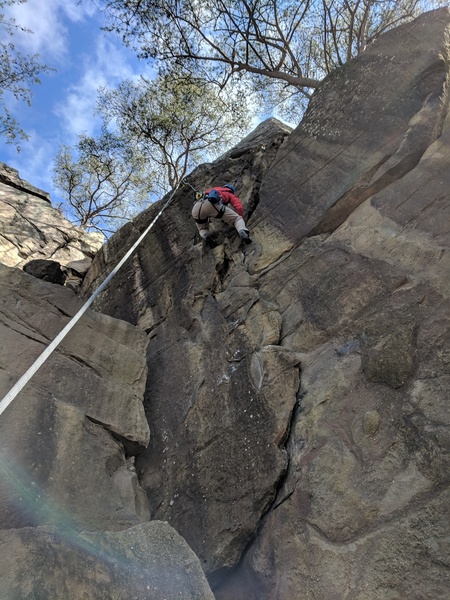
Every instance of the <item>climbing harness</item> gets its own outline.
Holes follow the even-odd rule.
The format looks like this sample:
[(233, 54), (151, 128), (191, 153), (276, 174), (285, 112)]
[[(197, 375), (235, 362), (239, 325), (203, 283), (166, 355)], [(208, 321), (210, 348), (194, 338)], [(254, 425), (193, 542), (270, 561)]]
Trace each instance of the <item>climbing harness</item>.
[(169, 205), (183, 181), (181, 180), (174, 189), (169, 198), (144, 232), (133, 245), (103, 282), (80, 309), (36, 360), (3, 398), (0, 403), (0, 416), (9, 405), (37, 371), (44, 363), (82, 316), (91, 305), (137, 248), (162, 214)]
[(224, 214), (226, 209), (225, 205), (221, 204), (219, 209), (215, 206), (217, 205), (213, 205), (215, 209), (216, 209), (218, 213), (215, 217), (216, 218), (222, 218)]
[(206, 199), (206, 198), (203, 194), (202, 197), (197, 200), (198, 201), (201, 203), (200, 208), (199, 206), (198, 218), (194, 219), (196, 223), (203, 224), (210, 222), (208, 218), (201, 219), (201, 210)]
[(204, 224), (209, 222), (209, 218), (203, 219), (200, 218), (201, 209), (205, 200), (207, 199), (206, 195), (202, 192), (193, 187), (189, 182), (185, 181), (186, 184), (193, 190), (194, 194), (194, 201), (197, 202), (201, 202), (201, 207), (200, 205), (199, 211), (198, 218), (194, 218), (195, 222), (200, 224)]
[(213, 218), (222, 218), (225, 212), (226, 208), (222, 202), (220, 198), (220, 194), (214, 190), (218, 198), (218, 200), (214, 202), (208, 193), (206, 194), (197, 190), (190, 184), (186, 182), (193, 190), (195, 193), (195, 202), (200, 202), (200, 205), (197, 218), (194, 218), (195, 222), (199, 224), (205, 224), (209, 222), (209, 218), (201, 218), (201, 211), (203, 207), (204, 202), (208, 201), (214, 208), (218, 214)]

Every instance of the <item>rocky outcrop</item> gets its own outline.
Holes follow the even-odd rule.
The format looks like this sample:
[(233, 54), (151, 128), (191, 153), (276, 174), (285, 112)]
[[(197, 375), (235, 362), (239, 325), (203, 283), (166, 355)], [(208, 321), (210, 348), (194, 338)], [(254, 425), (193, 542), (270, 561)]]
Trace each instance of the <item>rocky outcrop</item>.
[[(147, 371), (145, 361), (146, 338), (140, 331), (127, 323), (88, 311), (2, 415), (0, 421), (1, 476), (0, 481), (0, 523), (2, 529), (65, 523), (76, 529), (115, 530), (131, 526), (149, 518), (148, 502), (137, 481), (132, 458), (126, 455), (125, 448), (145, 447), (149, 440), (149, 430), (142, 403)], [(18, 270), (0, 265), (0, 393), (2, 398), (82, 305), (81, 301), (68, 289), (38, 280)]]
[[(150, 501), (152, 518), (167, 520), (185, 537), (208, 571), (217, 600), (274, 600), (346, 598), (380, 600), (405, 597), (443, 599), (448, 597), (447, 511), (449, 478), (448, 365), (449, 332), (448, 177), (450, 167), (448, 107), (448, 9), (427, 14), (379, 38), (365, 53), (323, 81), (299, 127), (289, 136), (274, 120), (223, 158), (194, 172), (188, 180), (197, 188), (234, 180), (246, 207), (254, 244), (241, 248), (235, 233), (220, 223), (213, 223), (219, 245), (214, 250), (202, 248), (190, 216), (191, 192), (183, 188), (131, 260), (100, 298), (97, 309), (140, 326), (148, 335), (147, 363), (149, 374), (144, 403), (151, 430), (151, 444), (137, 458), (137, 473)], [(111, 268), (158, 211), (156, 205), (117, 233), (97, 256), (84, 284), (85, 294)]]
[(27, 273), (39, 279), (60, 285), (64, 285), (66, 278), (66, 273), (62, 270), (60, 265), (57, 261), (53, 261), (44, 259), (36, 259), (27, 263), (23, 266), (23, 270)]
[(149, 599), (154, 600), (178, 599), (183, 600), (215, 600), (198, 560), (182, 538), (168, 524), (156, 521), (113, 533), (74, 533), (69, 531), (59, 532), (42, 528), (27, 528), (0, 532), (0, 544), (8, 549), (2, 559), (3, 567), (0, 588), (3, 598), (10, 600), (38, 597), (48, 600), (72, 599), (109, 600)]
[[(137, 479), (134, 454), (149, 443), (149, 430), (142, 403), (147, 373), (145, 358), (146, 335), (126, 322), (88, 311), (0, 417), (0, 544), (3, 550), (0, 562), (0, 597), (10, 600), (40, 597), (49, 600), (89, 598), (115, 600), (134, 598), (205, 600), (214, 599), (198, 559), (182, 538), (167, 523), (147, 522), (150, 516), (148, 500)], [(39, 280), (19, 270), (0, 265), (0, 397), (4, 396), (81, 306), (79, 298), (69, 289)]]
[[(288, 464), (284, 443), (299, 384), (298, 356), (278, 344), (281, 321), (274, 305), (260, 298), (254, 281), (248, 274), (235, 232), (232, 236), (219, 224), (216, 228), (217, 240), (224, 242), (213, 251), (205, 252), (201, 243), (194, 243), (195, 225), (189, 216), (193, 194), (189, 188), (177, 193), (172, 204), (161, 217), (162, 224), (147, 239), (100, 300), (98, 308), (131, 321), (147, 331), (149, 339), (147, 358), (149, 370), (146, 410), (152, 430), (150, 445), (138, 458), (141, 482), (149, 497), (153, 518), (167, 520), (182, 534), (210, 571), (233, 566), (252, 537), (260, 519), (271, 503)], [(290, 130), (274, 119), (263, 124), (248, 138), (216, 162), (199, 167), (188, 179), (195, 188), (204, 189), (211, 184), (237, 180), (242, 199), (254, 210), (258, 204), (258, 185)], [(158, 205), (145, 212), (132, 224), (122, 229), (100, 253), (85, 281), (85, 286), (94, 281), (102, 265), (133, 241), (158, 210)], [(110, 299), (118, 309), (111, 312)]]
[[(80, 281), (79, 265), (84, 261), (84, 266), (80, 275), (84, 275), (91, 262), (93, 257), (104, 241), (103, 235), (96, 233), (89, 233), (64, 218), (60, 211), (52, 207), (48, 193), (36, 188), (19, 177), (19, 172), (0, 162), (0, 255), (2, 263), (12, 267), (21, 267), (33, 260), (53, 260), (65, 267), (68, 275), (73, 277), (78, 285)], [(78, 265), (78, 272), (71, 264), (76, 261)]]

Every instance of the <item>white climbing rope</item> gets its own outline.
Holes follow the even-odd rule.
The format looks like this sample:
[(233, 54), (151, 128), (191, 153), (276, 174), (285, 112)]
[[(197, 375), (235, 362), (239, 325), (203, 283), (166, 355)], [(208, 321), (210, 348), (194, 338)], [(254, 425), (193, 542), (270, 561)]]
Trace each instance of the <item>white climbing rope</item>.
[(171, 202), (181, 183), (181, 181), (175, 188), (167, 201), (150, 224), (103, 282), (49, 345), (3, 398), (0, 403), (0, 416), (28, 382), (79, 320), (86, 311), (136, 249)]

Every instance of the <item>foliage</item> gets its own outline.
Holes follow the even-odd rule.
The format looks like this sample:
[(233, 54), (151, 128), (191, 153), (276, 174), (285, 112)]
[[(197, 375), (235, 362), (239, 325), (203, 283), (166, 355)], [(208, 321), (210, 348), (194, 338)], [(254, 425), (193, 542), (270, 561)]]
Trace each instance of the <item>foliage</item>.
[(155, 59), (163, 66), (175, 63), (200, 70), (205, 80), (214, 81), (223, 87), (232, 79), (235, 85), (237, 75), (261, 88), (262, 84), (274, 88), (268, 95), (273, 99), (278, 94), (282, 103), (294, 94), (308, 98), (325, 75), (354, 56), (358, 55), (368, 44), (388, 29), (416, 16), (422, 10), (440, 4), (439, 0), (299, 0), (295, 3), (290, 0), (211, 0), (100, 0), (109, 19), (108, 29), (122, 34), (124, 41), (139, 50), (141, 57)]
[(150, 188), (150, 176), (143, 161), (121, 140), (112, 134), (104, 130), (97, 139), (81, 134), (74, 149), (63, 145), (59, 149), (55, 162), (53, 172), (54, 184), (62, 193), (64, 199), (70, 207), (68, 216), (83, 228), (97, 230), (106, 234), (110, 233), (142, 209)]
[(40, 83), (39, 74), (50, 71), (48, 66), (38, 62), (39, 54), (27, 55), (17, 50), (12, 40), (15, 32), (19, 30), (29, 33), (33, 33), (16, 24), (15, 20), (6, 18), (4, 12), (5, 7), (24, 2), (27, 0), (0, 0), (0, 31), (2, 35), (2, 41), (0, 41), (0, 135), (6, 138), (7, 143), (14, 144), (20, 152), (20, 140), (27, 140), (28, 136), (6, 106), (4, 94), (10, 94), (18, 101), (31, 105), (32, 91), (32, 85)]
[(440, 4), (439, 0), (260, 0), (100, 0), (109, 19), (107, 29), (120, 33), (126, 43), (137, 49), (141, 58), (151, 59), (159, 74), (155, 80), (124, 81), (116, 90), (100, 89), (98, 110), (103, 119), (103, 132), (98, 140), (81, 135), (75, 150), (78, 158), (74, 159), (69, 148), (63, 147), (59, 153), (55, 170), (56, 183), (64, 192), (80, 224), (85, 227), (103, 228), (104, 219), (116, 220), (129, 201), (134, 207), (145, 189), (158, 196), (177, 186), (190, 169), (201, 160), (216, 158), (246, 127), (250, 97), (256, 110), (273, 112), (274, 106), (288, 120), (295, 120), (305, 108), (312, 92), (327, 74), (361, 52), (384, 31), (416, 16), (421, 10)]
[(246, 116), (247, 110), (245, 98), (233, 97), (229, 94), (221, 94), (194, 76), (176, 71), (161, 75), (151, 82), (141, 78), (137, 84), (126, 80), (115, 90), (102, 90), (100, 96), (99, 109), (106, 123), (115, 123), (119, 137), (138, 149), (152, 165), (152, 172), (159, 174), (157, 182), (162, 193), (177, 186), (190, 169), (202, 159), (215, 157), (224, 152), (225, 148), (249, 125)]
[(69, 216), (82, 227), (99, 230), (107, 234), (142, 209), (144, 202), (159, 198), (178, 185), (186, 174), (200, 160), (217, 156), (247, 124), (245, 118), (245, 101), (228, 97), (225, 101), (219, 94), (194, 77), (178, 71), (159, 76), (151, 82), (141, 78), (138, 82), (124, 81), (116, 90), (100, 89), (98, 109), (103, 121), (101, 136), (94, 138), (81, 134), (74, 148), (61, 146), (55, 161), (53, 181), (70, 207)]

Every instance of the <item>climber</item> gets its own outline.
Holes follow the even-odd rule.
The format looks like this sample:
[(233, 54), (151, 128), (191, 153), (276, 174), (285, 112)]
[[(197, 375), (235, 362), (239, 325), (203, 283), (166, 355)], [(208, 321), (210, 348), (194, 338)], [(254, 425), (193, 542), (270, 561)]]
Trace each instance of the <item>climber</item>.
[[(195, 220), (200, 236), (209, 245), (211, 245), (211, 234), (209, 230), (209, 220), (212, 218), (220, 218), (229, 225), (235, 227), (241, 240), (247, 244), (251, 243), (250, 235), (243, 218), (243, 207), (241, 202), (235, 194), (235, 187), (230, 184), (226, 184), (221, 187), (212, 188), (206, 191), (199, 200), (196, 201), (192, 210), (192, 215)], [(231, 204), (231, 209), (227, 204)]]

